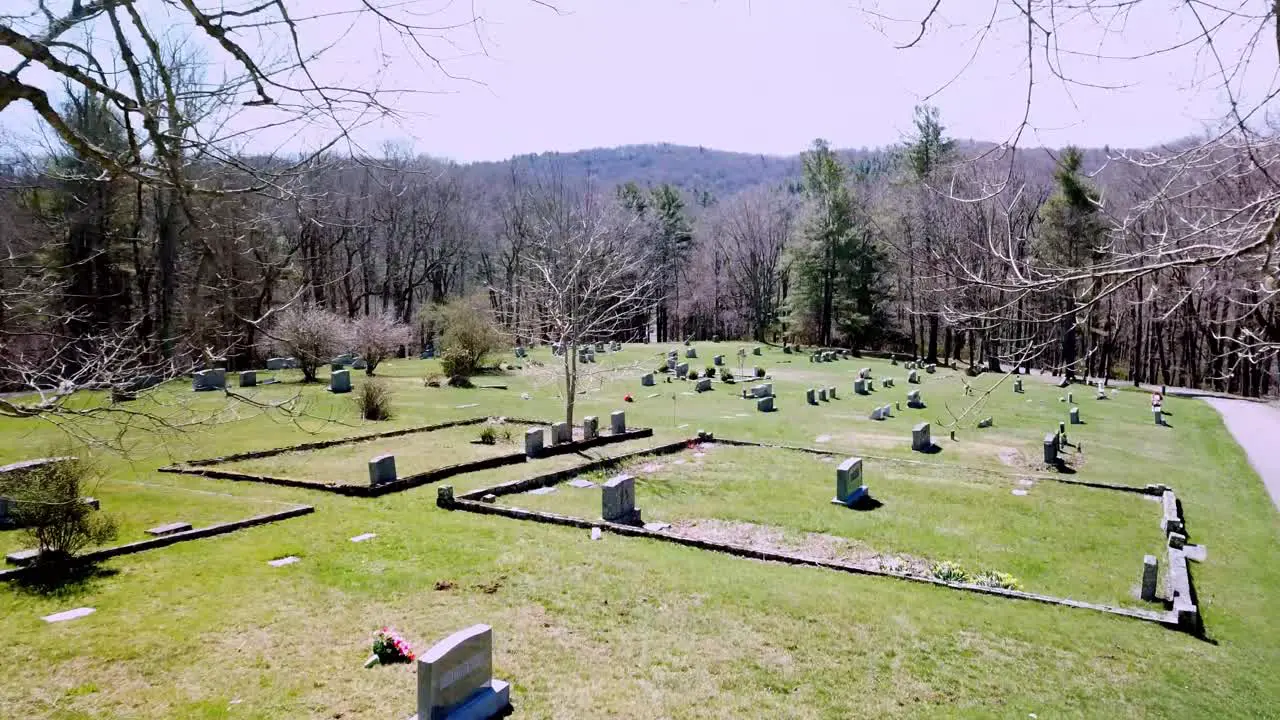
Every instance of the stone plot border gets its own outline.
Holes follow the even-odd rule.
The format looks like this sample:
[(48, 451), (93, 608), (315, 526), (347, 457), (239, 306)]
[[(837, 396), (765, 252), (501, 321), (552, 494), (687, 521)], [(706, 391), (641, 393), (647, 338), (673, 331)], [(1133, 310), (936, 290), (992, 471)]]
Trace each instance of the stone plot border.
[[(497, 505), (481, 500), (487, 495), (499, 496), (523, 493), (537, 488), (553, 486), (582, 473), (605, 468), (636, 457), (669, 454), (683, 450), (698, 442), (712, 442), (728, 445), (793, 450), (830, 456), (830, 451), (742, 441), (693, 437), (689, 439), (586, 464), (573, 468), (474, 490), (455, 497), (451, 485), (438, 488), (437, 505), (443, 509), (463, 511), (584, 529), (600, 528), (623, 536), (639, 537), (728, 554), (743, 558), (822, 568), (855, 574), (887, 577), (993, 596), (1096, 611), (1154, 623), (1198, 635), (1203, 633), (1201, 618), (1194, 602), (1190, 576), (1183, 550), (1169, 548), (1168, 595), (1174, 609), (1163, 611), (1125, 608), (1035, 593), (939, 580), (935, 578), (869, 568), (797, 554), (765, 551), (738, 544), (683, 537), (631, 525)], [(1107, 489), (1146, 494), (1160, 494), (1154, 491), (1126, 486), (1100, 486)]]
[[(528, 456), (522, 451), (436, 468), (376, 485), (354, 485), (260, 475), (213, 468), (215, 464), (275, 456), (291, 452), (315, 450), (342, 445), (484, 423), (495, 418), (484, 416), (474, 418), (379, 433), (341, 438), (186, 462), (160, 468), (160, 472), (193, 475), (216, 479), (259, 483), (329, 492), (352, 497), (374, 497), (410, 489), (458, 475), (528, 462)], [(620, 433), (598, 436), (594, 438), (544, 447), (535, 459), (579, 452), (595, 447), (653, 436), (653, 428), (636, 428)], [(542, 420), (503, 417), (507, 423), (548, 426), (553, 424)]]
[[(156, 549), (183, 542), (216, 536), (255, 526), (268, 524), (313, 513), (315, 508), (309, 505), (300, 505), (286, 510), (258, 515), (240, 520), (231, 521), (102, 549), (85, 553), (74, 558), (73, 562), (80, 564), (89, 564), (115, 557)], [(34, 564), (12, 569), (0, 571), (0, 581), (17, 580), (27, 575), (39, 572), (42, 568)]]

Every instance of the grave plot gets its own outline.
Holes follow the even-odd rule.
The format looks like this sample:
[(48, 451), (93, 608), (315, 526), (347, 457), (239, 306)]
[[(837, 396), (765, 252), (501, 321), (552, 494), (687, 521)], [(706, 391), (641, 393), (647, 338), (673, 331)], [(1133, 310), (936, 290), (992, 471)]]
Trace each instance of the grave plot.
[[(221, 469), (248, 474), (333, 484), (366, 486), (370, 484), (369, 463), (372, 458), (387, 455), (394, 456), (396, 476), (406, 477), (448, 466), (476, 462), (524, 452), (524, 437), (526, 430), (537, 426), (530, 424), (511, 422), (458, 426), (389, 438), (379, 438), (319, 449), (294, 451), (269, 457), (236, 461), (217, 465)], [(480, 440), (483, 432), (488, 442)]]
[(387, 432), (375, 435), (344, 438), (202, 460), (161, 468), (161, 472), (180, 473), (331, 491), (347, 495), (368, 496), (403, 490), (447, 477), (505, 466), (652, 436), (650, 428), (627, 428), (624, 413), (619, 411), (606, 418), (603, 429), (599, 418), (585, 418), (582, 426), (570, 427), (563, 423), (549, 424), (534, 420), (480, 418)]
[(1090, 604), (1165, 623), (1165, 615), (1139, 597), (1145, 555), (1163, 556), (1165, 539), (1160, 527), (1161, 505), (1144, 494), (1073, 485), (1049, 479), (893, 461), (864, 461), (861, 482), (869, 487), (869, 497), (848, 506), (834, 503), (837, 466), (846, 458), (777, 448), (739, 447), (714, 442), (692, 445), (664, 455), (640, 455), (611, 466), (562, 475), (554, 485), (496, 488), (488, 499), (482, 490), (461, 496), (468, 509), (529, 516), (517, 510), (553, 514), (580, 521), (563, 524), (616, 526), (603, 523), (605, 482), (620, 475), (634, 476), (634, 505), (646, 531), (690, 544), (726, 544), (755, 551), (765, 560), (771, 554), (853, 567), (859, 570), (996, 587)]

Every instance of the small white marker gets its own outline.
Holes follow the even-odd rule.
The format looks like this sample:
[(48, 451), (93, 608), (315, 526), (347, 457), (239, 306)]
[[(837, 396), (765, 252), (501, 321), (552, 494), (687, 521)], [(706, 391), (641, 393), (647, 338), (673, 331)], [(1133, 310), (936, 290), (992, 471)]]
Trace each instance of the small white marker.
[(41, 618), (48, 623), (53, 623), (77, 619), (95, 613), (96, 608), (82, 607), (49, 615)]
[(475, 407), (479, 407), (479, 403), (469, 403), (471, 404), (466, 404), (455, 406), (455, 409), (463, 409)]
[(364, 541), (372, 539), (376, 537), (376, 533), (364, 533), (350, 538), (350, 541), (354, 543), (364, 542)]
[(273, 567), (280, 567), (292, 564), (298, 562), (299, 558), (295, 556), (287, 556), (285, 557), (269, 561), (268, 564)]
[(591, 530), (591, 534), (590, 536), (592, 540), (600, 540), (602, 536), (602, 530), (598, 527), (593, 527)]

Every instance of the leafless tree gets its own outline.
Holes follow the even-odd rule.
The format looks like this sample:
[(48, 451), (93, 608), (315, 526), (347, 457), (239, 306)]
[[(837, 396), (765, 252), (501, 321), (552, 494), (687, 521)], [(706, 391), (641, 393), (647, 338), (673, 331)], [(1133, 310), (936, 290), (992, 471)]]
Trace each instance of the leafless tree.
[(746, 320), (753, 338), (763, 340), (768, 329), (778, 318), (783, 276), (782, 260), (784, 252), (791, 240), (796, 211), (795, 202), (781, 192), (762, 188), (748, 191), (725, 201), (715, 209), (711, 226), (717, 247), (722, 253), (726, 263), (729, 294), (742, 317)]
[(577, 350), (588, 343), (613, 339), (636, 328), (637, 318), (647, 317), (658, 297), (658, 282), (652, 250), (644, 241), (653, 235), (637, 214), (611, 202), (556, 182), (539, 187), (530, 199), (527, 235), (521, 262), (524, 271), (523, 292), (532, 313), (561, 348), (561, 374), (565, 420), (572, 425), (581, 369)]
[(352, 340), (351, 325), (345, 318), (323, 308), (309, 304), (298, 304), (290, 307), (276, 314), (269, 330), (264, 331), (270, 346), (296, 359), (306, 382), (315, 382), (318, 368), (346, 349)]

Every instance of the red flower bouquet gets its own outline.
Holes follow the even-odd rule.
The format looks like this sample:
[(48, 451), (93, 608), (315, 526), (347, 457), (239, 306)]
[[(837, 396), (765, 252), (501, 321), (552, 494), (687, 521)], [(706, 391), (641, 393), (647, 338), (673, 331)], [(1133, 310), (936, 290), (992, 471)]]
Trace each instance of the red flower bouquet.
[(415, 660), (415, 655), (409, 643), (397, 633), (387, 627), (383, 627), (373, 635), (372, 654), (365, 663), (366, 668), (379, 664), (409, 663)]

